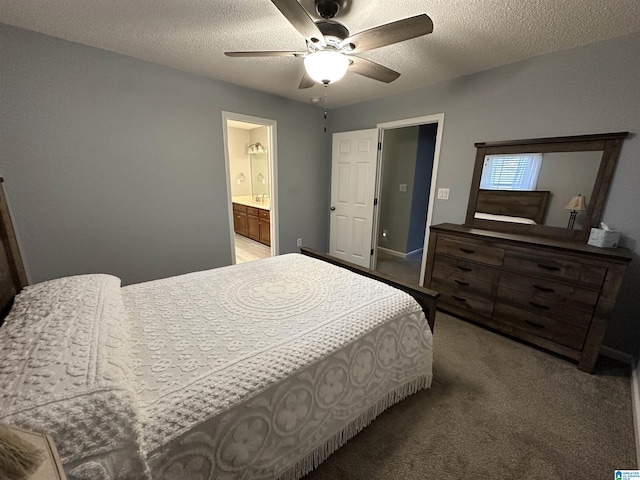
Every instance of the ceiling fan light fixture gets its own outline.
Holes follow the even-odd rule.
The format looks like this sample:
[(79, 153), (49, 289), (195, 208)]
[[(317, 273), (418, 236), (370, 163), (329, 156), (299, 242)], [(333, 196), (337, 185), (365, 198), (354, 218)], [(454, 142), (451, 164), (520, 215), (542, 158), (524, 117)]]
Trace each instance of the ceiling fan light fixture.
[(307, 55), (304, 59), (305, 68), (309, 76), (319, 83), (329, 84), (339, 80), (345, 75), (349, 65), (349, 59), (343, 54), (329, 50), (322, 50)]

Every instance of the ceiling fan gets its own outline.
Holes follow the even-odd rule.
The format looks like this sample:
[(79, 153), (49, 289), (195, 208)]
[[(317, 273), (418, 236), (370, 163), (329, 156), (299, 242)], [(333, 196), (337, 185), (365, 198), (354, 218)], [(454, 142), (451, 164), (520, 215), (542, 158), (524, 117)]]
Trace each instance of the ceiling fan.
[(428, 15), (422, 14), (386, 24), (351, 35), (346, 27), (333, 19), (342, 7), (343, 0), (315, 0), (316, 11), (322, 19), (315, 21), (297, 0), (271, 0), (289, 22), (305, 37), (307, 51), (262, 51), (224, 52), (229, 57), (270, 57), (285, 56), (304, 57), (305, 73), (298, 88), (302, 89), (312, 87), (316, 81), (327, 85), (342, 78), (348, 69), (357, 74), (376, 80), (389, 83), (397, 79), (400, 73), (369, 60), (353, 55), (362, 52), (397, 43), (433, 32), (433, 23)]

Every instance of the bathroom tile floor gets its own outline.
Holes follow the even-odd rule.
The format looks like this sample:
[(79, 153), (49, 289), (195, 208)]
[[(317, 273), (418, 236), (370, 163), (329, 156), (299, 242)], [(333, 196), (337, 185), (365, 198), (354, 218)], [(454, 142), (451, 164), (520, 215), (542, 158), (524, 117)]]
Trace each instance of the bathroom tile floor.
[(271, 256), (271, 248), (241, 235), (235, 234), (236, 265), (238, 264), (269, 257)]

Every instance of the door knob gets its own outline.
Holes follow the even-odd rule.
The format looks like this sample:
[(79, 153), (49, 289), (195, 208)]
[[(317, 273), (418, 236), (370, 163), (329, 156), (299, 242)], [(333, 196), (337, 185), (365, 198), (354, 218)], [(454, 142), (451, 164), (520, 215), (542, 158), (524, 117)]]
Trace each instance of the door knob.
[(331, 206), (330, 209), (331, 211), (335, 211), (336, 209), (336, 207), (335, 206)]

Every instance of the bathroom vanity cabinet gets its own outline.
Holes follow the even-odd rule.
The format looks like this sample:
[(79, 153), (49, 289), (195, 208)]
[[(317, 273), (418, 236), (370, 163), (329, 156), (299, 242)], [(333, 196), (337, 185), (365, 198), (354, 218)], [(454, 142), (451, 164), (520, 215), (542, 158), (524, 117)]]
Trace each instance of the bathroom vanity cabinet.
[(249, 206), (233, 202), (234, 227), (235, 233), (245, 236), (270, 247), (270, 211), (266, 209)]

